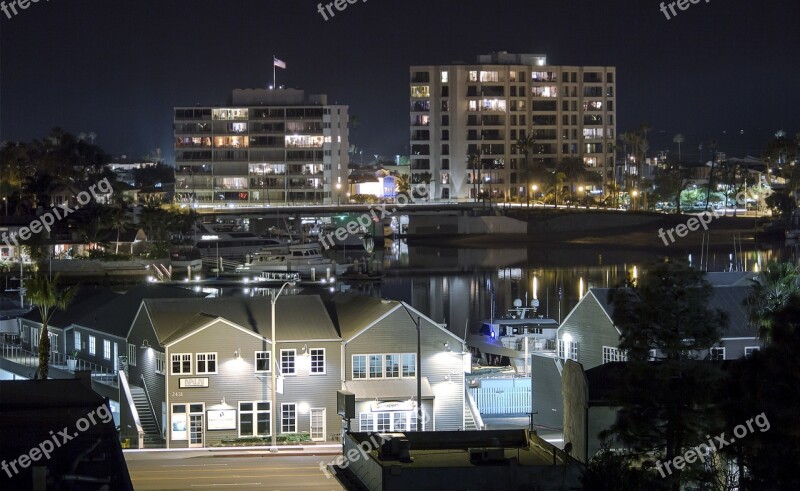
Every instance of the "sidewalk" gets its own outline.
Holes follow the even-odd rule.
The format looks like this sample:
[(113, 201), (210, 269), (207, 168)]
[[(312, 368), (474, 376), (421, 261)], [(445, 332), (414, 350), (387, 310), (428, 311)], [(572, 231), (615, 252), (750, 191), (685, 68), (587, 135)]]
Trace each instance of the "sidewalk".
[(127, 449), (123, 450), (126, 460), (150, 460), (154, 458), (183, 458), (214, 457), (271, 457), (296, 456), (337, 455), (342, 453), (342, 444), (320, 444), (318, 445), (278, 445), (278, 452), (273, 453), (269, 451), (270, 446), (236, 447), (222, 447), (170, 449)]

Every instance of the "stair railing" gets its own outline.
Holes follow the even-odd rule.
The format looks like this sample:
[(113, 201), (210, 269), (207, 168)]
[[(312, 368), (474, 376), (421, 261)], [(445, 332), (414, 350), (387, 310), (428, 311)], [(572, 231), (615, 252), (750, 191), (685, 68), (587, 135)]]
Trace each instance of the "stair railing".
[(146, 383), (144, 376), (140, 374), (140, 377), (143, 389), (150, 408), (152, 417), (157, 430), (160, 436), (164, 438), (161, 428), (160, 423), (157, 417)]

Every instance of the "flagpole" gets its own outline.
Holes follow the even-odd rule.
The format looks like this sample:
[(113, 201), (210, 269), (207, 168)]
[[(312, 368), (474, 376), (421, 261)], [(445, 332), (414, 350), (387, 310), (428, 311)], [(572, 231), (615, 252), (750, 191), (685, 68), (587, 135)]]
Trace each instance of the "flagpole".
[(277, 89), (276, 78), (276, 70), (275, 55), (273, 55), (273, 91), (276, 87)]

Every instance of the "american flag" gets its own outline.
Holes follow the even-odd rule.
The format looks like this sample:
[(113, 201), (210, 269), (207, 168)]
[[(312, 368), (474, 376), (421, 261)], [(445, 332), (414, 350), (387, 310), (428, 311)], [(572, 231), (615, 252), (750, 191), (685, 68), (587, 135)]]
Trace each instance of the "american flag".
[(283, 61), (273, 56), (274, 64), (274, 66), (282, 69), (286, 69), (286, 63)]

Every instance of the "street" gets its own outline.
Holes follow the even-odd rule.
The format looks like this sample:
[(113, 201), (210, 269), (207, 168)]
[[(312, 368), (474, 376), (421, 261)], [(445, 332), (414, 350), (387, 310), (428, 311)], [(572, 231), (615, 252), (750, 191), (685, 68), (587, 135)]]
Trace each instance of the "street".
[(135, 490), (179, 490), (213, 488), (252, 490), (304, 490), (339, 491), (343, 489), (333, 477), (327, 479), (320, 469), (320, 462), (329, 462), (335, 455), (272, 456), (190, 457), (170, 452), (158, 453), (153, 452), (144, 454), (126, 454), (126, 460)]

